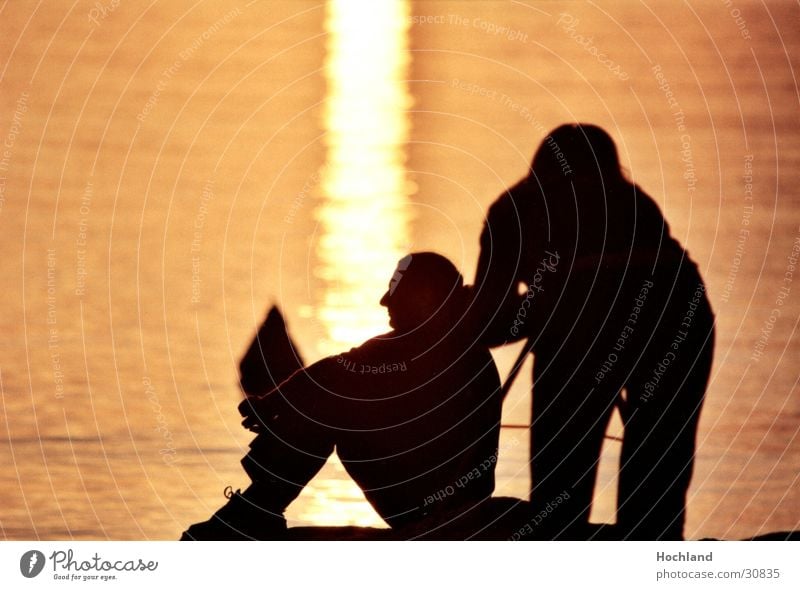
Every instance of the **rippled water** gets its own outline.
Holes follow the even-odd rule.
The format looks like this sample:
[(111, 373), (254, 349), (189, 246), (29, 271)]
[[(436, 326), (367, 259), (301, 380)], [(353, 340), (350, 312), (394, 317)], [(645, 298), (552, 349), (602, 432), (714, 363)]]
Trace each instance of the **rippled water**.
[[(719, 323), (715, 364), (699, 435), (698, 462), (689, 501), (687, 535), (735, 538), (800, 526), (798, 352), (800, 281), (791, 265), (800, 231), (797, 61), (800, 56), (800, 11), (796, 5), (737, 0), (680, 6), (667, 2), (598, 6), (566, 2), (413, 2), (389, 17), (347, 15), (334, 31), (322, 2), (118, 3), (60, 5), (4, 4), (0, 16), (0, 141), (0, 242), (3, 252), (0, 377), (3, 417), (0, 528), (6, 538), (170, 539), (220, 505), (225, 485), (247, 485), (238, 462), (250, 438), (237, 421), (237, 363), (271, 301), (281, 305), (306, 359), (316, 359), (336, 343), (358, 338), (347, 306), (362, 305), (371, 325), (379, 322), (377, 301), (393, 269), (377, 267), (398, 249), (434, 249), (451, 257), (471, 278), (483, 213), (499, 192), (522, 176), (533, 151), (548, 129), (568, 119), (598, 122), (615, 137), (631, 177), (653, 195), (705, 274)], [(374, 39), (349, 57), (366, 93), (389, 102), (379, 160), (398, 176), (378, 176), (387, 193), (372, 216), (334, 187), (335, 125), (331, 57), (337, 33)], [(378, 524), (378, 519), (336, 463), (330, 463), (289, 510), (291, 523)], [(497, 492), (526, 497), (528, 488), (526, 431), (504, 428)], [(613, 520), (615, 441), (607, 441), (598, 488), (594, 520)], [(505, 407), (506, 423), (523, 423), (529, 414), (527, 366)], [(350, 247), (337, 258), (335, 249), (350, 239), (372, 241), (375, 219), (382, 221), (380, 257), (359, 259)], [(391, 54), (400, 60), (376, 71), (376, 31), (400, 31)], [(338, 115), (356, 127), (363, 107), (344, 94)], [(496, 351), (503, 373), (517, 350)], [(362, 164), (365, 180), (376, 171), (371, 162)], [(359, 170), (358, 159), (350, 161), (349, 182)]]

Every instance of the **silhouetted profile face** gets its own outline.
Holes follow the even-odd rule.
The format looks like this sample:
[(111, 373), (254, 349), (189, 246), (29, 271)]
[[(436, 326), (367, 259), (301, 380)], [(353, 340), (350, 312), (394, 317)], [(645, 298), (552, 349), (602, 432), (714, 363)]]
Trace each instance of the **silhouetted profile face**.
[(415, 329), (428, 322), (450, 321), (456, 314), (453, 313), (463, 293), (463, 278), (453, 264), (443, 256), (428, 251), (409, 255), (400, 260), (390, 281), (388, 289), (379, 303), (387, 308), (391, 327), (400, 332), (407, 332)]

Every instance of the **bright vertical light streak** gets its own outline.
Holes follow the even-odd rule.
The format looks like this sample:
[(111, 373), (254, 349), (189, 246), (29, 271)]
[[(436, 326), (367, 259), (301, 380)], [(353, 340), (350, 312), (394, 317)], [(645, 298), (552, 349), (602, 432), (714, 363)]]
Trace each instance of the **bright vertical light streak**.
[(330, 33), (325, 69), (328, 87), (325, 115), (327, 158), (322, 174), (323, 200), (316, 213), (321, 225), (321, 235), (316, 252), (319, 263), (315, 270), (324, 285), (316, 315), (326, 331), (326, 339), (319, 344), (324, 354), (338, 353), (388, 329), (387, 314), (378, 302), (386, 288), (396, 263), (406, 252), (409, 245), (407, 198), (409, 187), (405, 174), (406, 144), (409, 134), (409, 124), (406, 112), (412, 101), (406, 84), (409, 65), (408, 42), (408, 5), (406, 1), (330, 0), (327, 5), (326, 29)]

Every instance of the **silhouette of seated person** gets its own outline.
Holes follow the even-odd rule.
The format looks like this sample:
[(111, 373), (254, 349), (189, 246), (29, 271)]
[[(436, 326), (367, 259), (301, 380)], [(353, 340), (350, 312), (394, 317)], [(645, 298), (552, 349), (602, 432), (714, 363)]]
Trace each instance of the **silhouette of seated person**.
[(623, 407), (624, 433), (620, 462), (617, 521), (619, 536), (634, 539), (680, 539), (683, 535), (686, 495), (692, 473), (698, 420), (710, 372), (714, 341), (714, 320), (699, 270), (673, 236), (656, 203), (638, 186), (625, 179), (614, 142), (605, 131), (594, 125), (566, 124), (552, 131), (538, 147), (528, 176), (502, 194), (490, 208), (481, 238), (481, 253), (476, 274), (474, 312), (482, 341), (493, 346), (524, 339), (534, 356), (531, 432), (531, 501), (533, 511), (567, 491), (571, 497), (544, 522), (551, 538), (581, 538), (586, 530), (604, 435), (614, 407)]
[(239, 406), (244, 426), (257, 433), (242, 464), (252, 483), (245, 491), (236, 493), (209, 521), (191, 526), (182, 538), (200, 540), (257, 539), (280, 538), (286, 528), (283, 513), (334, 452), (375, 510), (393, 530), (447, 536), (446, 530), (462, 530), (472, 522), (494, 490), (501, 408), (499, 375), (488, 348), (466, 340), (463, 318), (469, 298), (462, 276), (450, 261), (440, 255), (425, 252), (408, 255), (400, 261), (380, 304), (387, 308), (392, 330), (342, 354), (325, 358), (295, 373), (267, 395), (245, 399)]

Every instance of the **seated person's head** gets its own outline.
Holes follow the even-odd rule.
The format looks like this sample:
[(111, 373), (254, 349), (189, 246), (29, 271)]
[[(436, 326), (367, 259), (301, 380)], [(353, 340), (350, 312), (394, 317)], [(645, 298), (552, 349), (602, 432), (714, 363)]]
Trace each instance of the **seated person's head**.
[(411, 253), (399, 261), (386, 293), (379, 302), (388, 309), (391, 327), (400, 332), (408, 332), (420, 327), (426, 326), (449, 328), (455, 322), (461, 321), (467, 299), (462, 275), (447, 258), (431, 252)]

